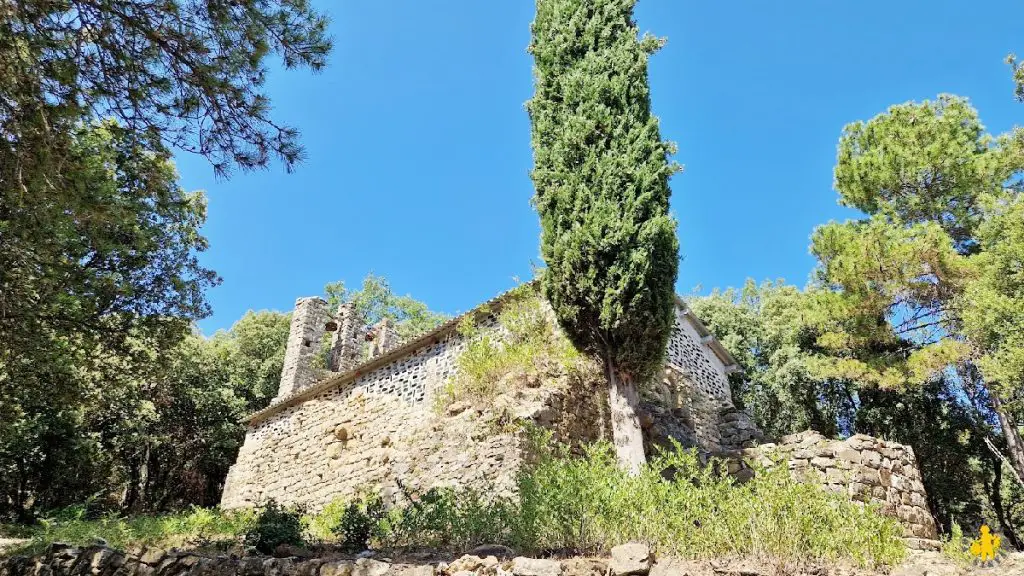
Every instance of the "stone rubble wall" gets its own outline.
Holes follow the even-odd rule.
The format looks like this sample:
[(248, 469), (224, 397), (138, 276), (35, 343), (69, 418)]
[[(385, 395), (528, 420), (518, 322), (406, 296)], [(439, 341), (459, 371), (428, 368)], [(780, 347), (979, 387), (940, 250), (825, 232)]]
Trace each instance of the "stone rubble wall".
[(324, 322), (327, 316), (327, 304), (323, 299), (316, 297), (298, 299), (292, 315), (281, 379), (277, 398), (283, 398), (307, 388), (316, 383), (322, 371), (317, 370), (314, 362), (319, 352), (320, 343), (324, 332)]
[(318, 510), (337, 497), (354, 497), (361, 489), (380, 489), (385, 496), (397, 498), (400, 483), (411, 488), (426, 490), (434, 486), (489, 485), (500, 492), (509, 489), (517, 451), (517, 440), (508, 435), (489, 435), (480, 422), (442, 419), (434, 415), (430, 401), (434, 391), (454, 374), (456, 356), (465, 345), (454, 331), (438, 342), (421, 347), (412, 354), (359, 377), (343, 387), (332, 389), (250, 426), (235, 464), (229, 471), (221, 503), (222, 508), (252, 507), (272, 498), (284, 504), (298, 504)]
[[(830, 490), (848, 493), (854, 500), (878, 503), (886, 514), (896, 517), (905, 526), (905, 538), (916, 540), (935, 540), (937, 536), (936, 524), (929, 511), (926, 494), (912, 447), (859, 434), (844, 440), (830, 440), (813, 430), (800, 433), (783, 437), (778, 443), (765, 444), (742, 452), (743, 457), (765, 466), (772, 466), (785, 461), (795, 478), (818, 483)], [(921, 547), (928, 547), (924, 542), (910, 542)]]
[(501, 546), (482, 545), (459, 557), (427, 551), (397, 556), (354, 557), (326, 550), (315, 553), (291, 546), (272, 557), (254, 554), (238, 555), (148, 547), (125, 552), (100, 545), (79, 548), (63, 544), (53, 544), (45, 552), (32, 556), (0, 557), (0, 576), (801, 576), (964, 576), (974, 573), (1024, 575), (1024, 555), (1019, 553), (1001, 554), (998, 566), (978, 572), (976, 568), (964, 566), (937, 552), (913, 552), (900, 566), (858, 569), (844, 564), (807, 562), (795, 566), (766, 559), (737, 557), (705, 560), (690, 560), (653, 554), (647, 546), (637, 543), (628, 543), (613, 548), (609, 556), (595, 557), (533, 558), (515, 555), (514, 551)]
[[(236, 462), (229, 471), (220, 505), (226, 509), (255, 506), (272, 499), (285, 504), (299, 504), (317, 510), (336, 498), (352, 498), (360, 490), (379, 490), (392, 501), (401, 498), (402, 487), (423, 491), (436, 486), (471, 487), (502, 493), (512, 491), (523, 456), (521, 438), (496, 431), (493, 419), (498, 408), (519, 419), (531, 420), (554, 431), (557, 440), (573, 446), (608, 437), (607, 409), (602, 406), (605, 390), (578, 390), (578, 383), (535, 382), (506, 388), (519, 391), (506, 396), (484, 413), (460, 407), (449, 407), (443, 416), (435, 413), (434, 399), (456, 374), (458, 357), (468, 344), (454, 329), (399, 358), (293, 406), (283, 408), (250, 425)], [(670, 362), (696, 366), (686, 371), (678, 368), (663, 388), (663, 397), (646, 400), (648, 441), (663, 443), (669, 435), (687, 446), (710, 452), (743, 444), (725, 444), (719, 428), (723, 412), (735, 411), (728, 393), (725, 366), (700, 338), (685, 315), (680, 312), (669, 345)], [(479, 324), (483, 331), (502, 331), (492, 314)], [(346, 318), (339, 317), (334, 328), (349, 340)], [(293, 319), (293, 331), (304, 339), (306, 322)], [(726, 443), (736, 436), (724, 427)]]
[(364, 328), (354, 303), (342, 303), (337, 309), (331, 326), (332, 330), (330, 348), (328, 354), (328, 363), (327, 370), (338, 373), (346, 372), (355, 368), (363, 361), (364, 338), (362, 332)]

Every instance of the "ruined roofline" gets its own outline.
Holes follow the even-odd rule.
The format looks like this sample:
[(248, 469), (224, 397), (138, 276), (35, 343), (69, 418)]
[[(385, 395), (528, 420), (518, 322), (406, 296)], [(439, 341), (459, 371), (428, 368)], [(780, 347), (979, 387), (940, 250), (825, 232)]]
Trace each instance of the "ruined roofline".
[[(271, 404), (264, 408), (245, 417), (242, 422), (252, 425), (267, 419), (284, 410), (302, 403), (329, 390), (348, 384), (363, 375), (403, 357), (424, 346), (435, 344), (458, 327), (463, 320), (471, 315), (478, 315), (485, 310), (491, 313), (499, 311), (507, 298), (516, 290), (537, 283), (537, 278), (504, 292), (479, 305), (467, 312), (454, 317), (437, 327), (420, 335), (412, 337), (391, 350), (369, 360), (346, 372), (335, 374), (314, 385)], [(734, 358), (694, 314), (679, 296), (675, 294), (675, 301), (701, 337), (701, 342), (708, 345), (726, 368), (726, 374), (740, 370)]]
[(310, 387), (282, 399), (244, 418), (245, 423), (254, 424), (266, 419), (283, 410), (301, 403), (324, 392), (351, 382), (360, 376), (407, 355), (421, 347), (434, 344), (456, 329), (461, 321), (471, 315), (479, 315), (486, 307), (491, 313), (499, 310), (508, 296), (518, 288), (535, 283), (536, 279), (506, 291), (477, 306), (466, 313), (456, 316), (437, 327), (420, 335), (410, 338), (393, 349), (367, 361), (346, 372), (336, 374)]
[(737, 372), (742, 373), (743, 370), (731, 353), (724, 346), (693, 312), (683, 299), (679, 295), (675, 295), (676, 304), (683, 310), (684, 314), (694, 327), (701, 338), (701, 342), (709, 346), (725, 367), (726, 374)]

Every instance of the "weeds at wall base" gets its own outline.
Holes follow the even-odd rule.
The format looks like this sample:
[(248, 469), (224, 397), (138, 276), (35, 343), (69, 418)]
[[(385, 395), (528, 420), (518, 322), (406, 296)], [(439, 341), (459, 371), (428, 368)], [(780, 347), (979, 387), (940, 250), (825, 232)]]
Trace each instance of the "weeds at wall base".
[(741, 485), (712, 466), (701, 466), (694, 452), (675, 446), (654, 457), (636, 478), (619, 469), (609, 444), (592, 444), (581, 458), (562, 452), (543, 451), (520, 479), (517, 498), (499, 497), (485, 491), (438, 489), (411, 495), (409, 504), (387, 510), (372, 495), (353, 502), (338, 501), (313, 516), (275, 506), (269, 522), (265, 511), (230, 513), (199, 509), (183, 514), (152, 518), (80, 520), (47, 526), (34, 536), (32, 547), (43, 547), (54, 540), (86, 545), (99, 537), (116, 547), (203, 538), (209, 541), (264, 543), (260, 548), (272, 551), (273, 535), (282, 543), (331, 543), (355, 549), (365, 545), (389, 549), (430, 548), (459, 554), (478, 544), (500, 543), (526, 555), (569, 550), (587, 554), (602, 554), (621, 542), (638, 541), (651, 545), (659, 555), (696, 559), (735, 557), (769, 558), (779, 562), (846, 562), (868, 567), (898, 564), (905, 554), (901, 525), (872, 506), (858, 503), (814, 485), (795, 482), (785, 469), (760, 470), (753, 479)]

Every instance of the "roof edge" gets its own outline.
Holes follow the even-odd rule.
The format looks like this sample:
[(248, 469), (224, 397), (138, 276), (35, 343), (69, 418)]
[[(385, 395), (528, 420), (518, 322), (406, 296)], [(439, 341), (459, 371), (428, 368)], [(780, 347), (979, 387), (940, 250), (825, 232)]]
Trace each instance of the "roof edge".
[[(322, 393), (349, 383), (363, 375), (402, 357), (425, 345), (434, 344), (457, 328), (463, 320), (471, 315), (479, 315), (484, 309), (499, 310), (504, 301), (515, 291), (538, 281), (534, 279), (507, 290), (462, 314), (456, 316), (437, 327), (418, 336), (413, 337), (387, 352), (365, 362), (350, 371), (334, 374), (308, 388), (284, 398), (243, 418), (243, 422), (250, 425), (263, 421), (286, 409), (302, 403)], [(735, 359), (690, 309), (682, 298), (675, 294), (675, 302), (683, 310), (684, 314), (725, 367), (726, 374), (742, 371)]]
[(715, 354), (722, 363), (725, 368), (725, 374), (729, 374), (743, 371), (735, 358), (697, 316), (693, 312), (683, 299), (677, 294), (675, 297), (676, 304), (683, 310), (684, 314), (693, 325), (698, 333)]
[(506, 291), (462, 314), (456, 316), (437, 327), (420, 335), (412, 337), (391, 350), (364, 362), (350, 371), (335, 374), (299, 392), (295, 393), (245, 417), (243, 423), (254, 424), (267, 419), (275, 414), (305, 401), (333, 388), (347, 384), (364, 374), (374, 370), (404, 356), (425, 345), (433, 344), (458, 327), (462, 320), (471, 315), (478, 315), (486, 308), (499, 309), (504, 302), (514, 291), (537, 281), (531, 280)]

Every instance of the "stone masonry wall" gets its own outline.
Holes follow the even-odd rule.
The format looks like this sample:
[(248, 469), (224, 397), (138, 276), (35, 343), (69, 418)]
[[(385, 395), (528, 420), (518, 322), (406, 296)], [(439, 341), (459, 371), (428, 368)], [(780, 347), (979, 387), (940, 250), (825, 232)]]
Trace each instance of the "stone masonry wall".
[(887, 514), (894, 516), (905, 526), (905, 538), (931, 540), (937, 539), (936, 525), (929, 511), (926, 494), (912, 447), (857, 434), (845, 440), (830, 440), (813, 430), (801, 433), (783, 437), (778, 443), (766, 444), (744, 451), (744, 456), (769, 467), (784, 461), (796, 478), (819, 483), (831, 490), (848, 493), (855, 500), (878, 503)]
[(321, 373), (314, 368), (313, 359), (318, 354), (321, 338), (324, 333), (324, 324), (327, 317), (327, 304), (322, 298), (298, 298), (292, 316), (278, 398), (282, 398), (298, 392), (314, 384)]
[[(518, 437), (496, 433), (486, 416), (469, 411), (438, 416), (433, 409), (434, 395), (456, 374), (458, 357), (467, 344), (456, 330), (450, 330), (427, 340), (413, 351), (296, 404), (275, 410), (251, 424), (236, 462), (228, 475), (222, 499), (223, 508), (251, 507), (272, 498), (284, 504), (299, 504), (318, 509), (338, 497), (351, 497), (360, 489), (376, 489), (393, 498), (400, 498), (401, 486), (424, 490), (436, 486), (481, 486), (502, 493), (512, 489), (522, 455)], [(647, 435), (653, 441), (666, 434), (708, 453), (723, 448), (718, 426), (722, 411), (735, 410), (728, 396), (725, 364), (702, 342), (684, 314), (679, 314), (669, 350), (675, 361), (699, 367), (686, 373), (677, 368), (666, 385), (664, 398), (647, 400), (648, 422), (666, 422), (673, 409), (679, 418)], [(601, 398), (603, 393), (547, 390), (534, 390), (502, 399), (508, 412), (555, 430), (559, 440), (571, 443), (602, 438), (601, 407), (588, 399)], [(480, 323), (485, 330), (501, 330), (492, 314)], [(305, 339), (306, 325), (293, 320), (293, 331)], [(340, 332), (345, 318), (334, 327)], [(287, 395), (275, 400), (284, 405)]]
[[(501, 431), (509, 419), (530, 421), (554, 431), (556, 440), (574, 446), (609, 436), (604, 390), (578, 390), (578, 383), (552, 383), (531, 375), (537, 381), (498, 383), (503, 393), (489, 406), (477, 409), (459, 402), (438, 414), (433, 406), (436, 394), (456, 375), (458, 357), (468, 344), (454, 327), (458, 319), (389, 355), (395, 345), (388, 334), (372, 361), (347, 372), (329, 372), (331, 378), (306, 393), (308, 375), (316, 373), (305, 347), (292, 346), (295, 337), (304, 345), (318, 330), (307, 318), (318, 312), (316, 299), (299, 299), (309, 312), (294, 317), (288, 350), (295, 348), (307, 364), (286, 362), (280, 397), (252, 420), (236, 462), (228, 475), (222, 499), (222, 508), (250, 507), (274, 499), (284, 504), (299, 504), (316, 511), (336, 498), (351, 498), (362, 490), (374, 490), (396, 503), (406, 490), (421, 492), (437, 486), (471, 487), (499, 494), (510, 494), (525, 454), (521, 436)], [(737, 456), (732, 465), (743, 468), (740, 457), (768, 462), (782, 459), (801, 477), (866, 501), (876, 501), (905, 525), (908, 538), (933, 539), (936, 533), (911, 448), (858, 435), (841, 443), (811, 432), (752, 448), (765, 440), (748, 415), (733, 406), (727, 378), (729, 357), (698, 321), (680, 304), (667, 351), (664, 379), (645, 388), (641, 402), (641, 422), (647, 446), (666, 445), (673, 439), (708, 456)], [(345, 333), (343, 341), (359, 342), (344, 327), (354, 321), (340, 311), (331, 328)], [(479, 321), (483, 332), (503, 331), (493, 313)]]

